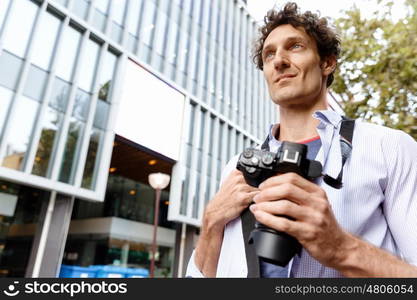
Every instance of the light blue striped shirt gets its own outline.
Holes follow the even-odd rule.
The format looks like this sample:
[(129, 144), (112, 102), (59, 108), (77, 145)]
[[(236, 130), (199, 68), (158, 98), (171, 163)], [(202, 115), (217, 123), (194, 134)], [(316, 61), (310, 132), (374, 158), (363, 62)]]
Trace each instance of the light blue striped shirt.
[[(417, 144), (412, 137), (401, 131), (367, 123), (357, 120), (354, 131), (351, 156), (346, 162), (343, 175), (343, 188), (338, 190), (326, 185), (321, 178), (318, 183), (326, 192), (336, 218), (343, 229), (376, 246), (386, 250), (417, 266)], [(333, 110), (317, 111), (313, 116), (320, 121), (317, 130), (323, 145), (315, 158), (322, 163), (325, 173), (336, 179), (341, 167), (341, 153), (339, 135), (341, 116)], [(247, 269), (241, 219), (237, 218), (226, 225), (217, 270), (217, 277), (247, 277)], [(338, 271), (324, 266), (310, 256), (304, 249), (299, 257), (292, 261), (289, 271), (290, 277), (342, 277)], [(194, 252), (187, 267), (187, 275), (200, 278), (202, 275), (194, 263)], [(236, 166), (238, 155), (229, 161), (222, 173), (223, 180)], [(269, 145), (271, 151), (277, 151), (278, 145), (277, 141), (271, 140)]]

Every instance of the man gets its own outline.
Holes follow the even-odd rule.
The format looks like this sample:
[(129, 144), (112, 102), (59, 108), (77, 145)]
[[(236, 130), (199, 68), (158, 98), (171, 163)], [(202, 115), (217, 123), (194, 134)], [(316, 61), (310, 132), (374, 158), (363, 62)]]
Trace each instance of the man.
[[(284, 271), (294, 277), (417, 277), (417, 208), (417, 144), (411, 137), (400, 131), (358, 121), (355, 124), (351, 155), (343, 167), (343, 189), (335, 189), (321, 181), (313, 183), (293, 173), (277, 175), (266, 180), (257, 188), (247, 185), (241, 172), (236, 169), (237, 156), (233, 158), (224, 169), (221, 188), (206, 207), (198, 243), (189, 263), (187, 275), (193, 277), (248, 277), (248, 263), (245, 256), (245, 242), (242, 232), (241, 213), (249, 206), (257, 221), (276, 230), (288, 233), (299, 241), (303, 248), (300, 255), (296, 255)], [(265, 19), (254, 57), (258, 67), (263, 71), (272, 101), (279, 107), (280, 124), (271, 127), (268, 144), (271, 151), (276, 151), (282, 141), (303, 142), (315, 149), (314, 158), (322, 163), (325, 173), (336, 178), (342, 168), (340, 138), (339, 134), (342, 118), (339, 114), (328, 109), (326, 98), (327, 88), (332, 82), (339, 52), (339, 40), (325, 20), (309, 12), (300, 14), (295, 3), (288, 3), (280, 12), (270, 11)], [(260, 261), (260, 276), (265, 277), (279, 276), (283, 270), (276, 266)], [(310, 146), (313, 141), (320, 145)]]

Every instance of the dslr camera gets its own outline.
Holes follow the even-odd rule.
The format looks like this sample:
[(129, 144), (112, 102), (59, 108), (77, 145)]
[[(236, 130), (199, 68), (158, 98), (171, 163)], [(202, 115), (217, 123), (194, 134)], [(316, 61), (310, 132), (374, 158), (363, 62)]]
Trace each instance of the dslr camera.
[[(307, 145), (289, 142), (283, 142), (277, 153), (267, 151), (253, 148), (246, 148), (238, 159), (237, 168), (243, 173), (246, 183), (256, 188), (265, 180), (278, 174), (293, 172), (309, 180), (314, 180), (322, 175), (322, 166), (320, 162), (307, 159)], [(288, 234), (274, 230), (256, 221), (255, 226), (250, 235), (249, 243), (254, 243), (256, 254), (266, 262), (285, 267), (294, 255), (300, 252), (301, 246), (297, 240)]]

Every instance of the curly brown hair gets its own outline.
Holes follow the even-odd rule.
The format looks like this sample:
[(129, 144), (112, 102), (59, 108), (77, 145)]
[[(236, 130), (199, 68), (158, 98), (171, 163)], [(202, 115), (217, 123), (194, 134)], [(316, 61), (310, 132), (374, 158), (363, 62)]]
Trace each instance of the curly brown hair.
[[(296, 3), (292, 2), (288, 2), (281, 11), (271, 10), (268, 12), (264, 19), (265, 24), (259, 29), (260, 35), (255, 42), (253, 53), (253, 61), (260, 70), (263, 70), (262, 52), (265, 40), (274, 29), (280, 25), (289, 24), (295, 27), (302, 27), (315, 41), (317, 45), (319, 55), (322, 60), (330, 56), (334, 56), (337, 59), (340, 53), (340, 39), (336, 32), (328, 25), (327, 19), (311, 12), (307, 11), (301, 14)], [(334, 71), (327, 77), (327, 88), (334, 81)]]

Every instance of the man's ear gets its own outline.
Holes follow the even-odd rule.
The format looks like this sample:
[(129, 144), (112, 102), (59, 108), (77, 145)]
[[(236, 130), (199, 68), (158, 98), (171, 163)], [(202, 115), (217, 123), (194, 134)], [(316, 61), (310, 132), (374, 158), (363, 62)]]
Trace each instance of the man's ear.
[(335, 56), (332, 55), (327, 57), (322, 60), (321, 65), (322, 72), (324, 76), (328, 76), (329, 75), (335, 70), (337, 62)]

